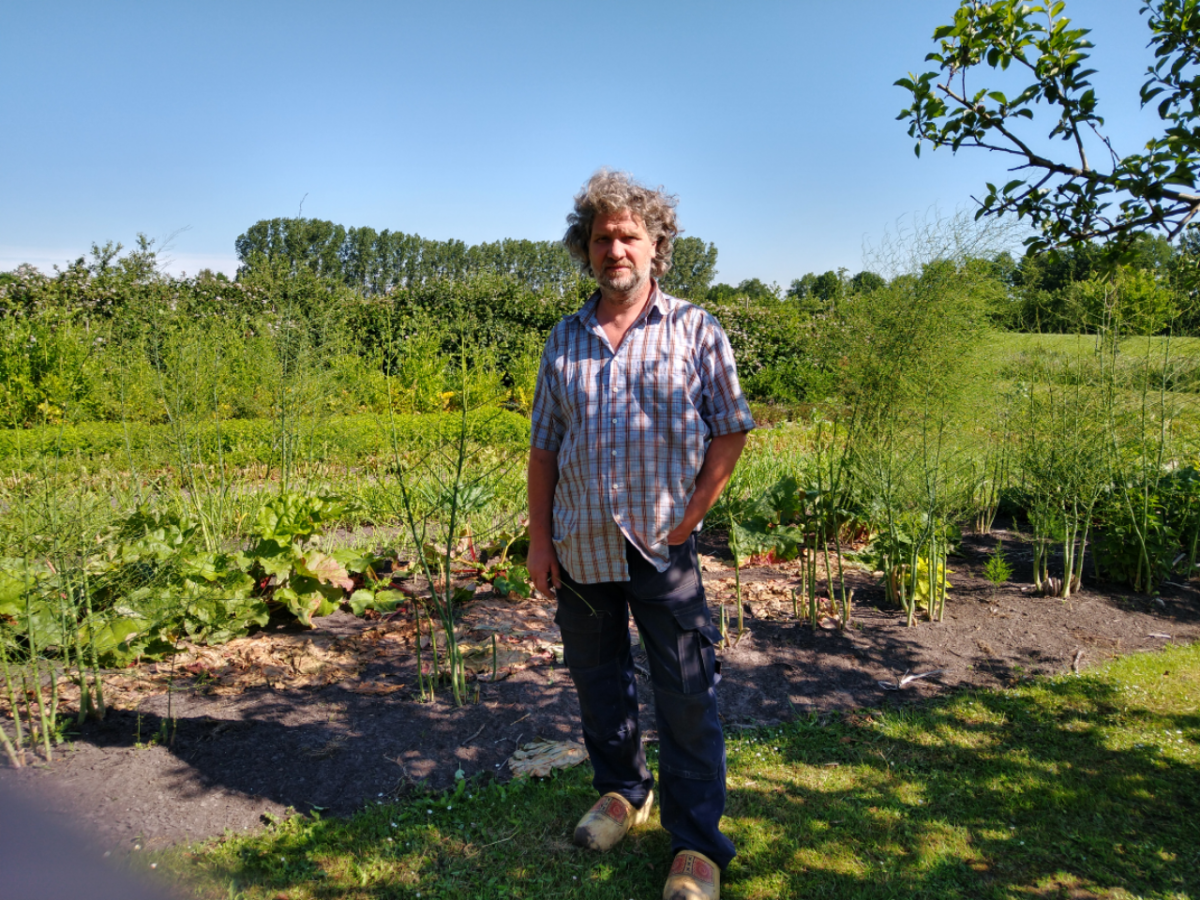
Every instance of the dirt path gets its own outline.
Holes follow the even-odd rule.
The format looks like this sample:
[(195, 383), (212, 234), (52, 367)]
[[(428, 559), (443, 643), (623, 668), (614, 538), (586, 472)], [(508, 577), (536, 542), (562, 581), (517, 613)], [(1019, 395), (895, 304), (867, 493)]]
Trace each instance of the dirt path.
[[(342, 613), (320, 620), (315, 632), (277, 631), (193, 656), (168, 696), (163, 673), (146, 670), (118, 675), (111, 693), (118, 705), (103, 722), (88, 724), (51, 765), (0, 770), (0, 783), (22, 789), (53, 815), (94, 830), (108, 847), (154, 846), (261, 827), (264, 815), (282, 815), (289, 807), (341, 815), (420, 785), (438, 789), (453, 783), (455, 773), (508, 775), (503, 763), (517, 744), (537, 736), (580, 739), (575, 692), (555, 652), (557, 635), (547, 603), (503, 601), (487, 592), (468, 604), (465, 633), (480, 649), (473, 666), (489, 678), (491, 634), (497, 634), (500, 660), (512, 673), (494, 684), (479, 680), (479, 702), (456, 708), (444, 691), (432, 702), (419, 702), (411, 622), (366, 622)], [(718, 690), (726, 727), (747, 727), (806, 715), (910, 703), (965, 686), (999, 687), (1025, 675), (1062, 673), (1112, 657), (1200, 639), (1200, 584), (1168, 586), (1157, 600), (1092, 585), (1067, 602), (1031, 596), (1018, 583), (997, 591), (979, 576), (994, 538), (968, 538), (953, 563), (952, 590), (944, 622), (906, 628), (897, 610), (884, 607), (882, 593), (868, 572), (851, 573), (857, 604), (851, 629), (810, 629), (792, 620), (790, 590), (797, 577), (785, 567), (742, 570), (748, 634), (722, 654), (724, 678)], [(704, 574), (711, 602), (727, 599), (732, 571), (715, 569)], [(936, 669), (944, 672), (890, 691), (879, 684)], [(651, 691), (642, 683), (643, 724), (653, 724)], [(174, 738), (169, 747), (156, 739), (161, 727)], [(1015, 536), (1002, 535), (1010, 550), (1019, 544)]]

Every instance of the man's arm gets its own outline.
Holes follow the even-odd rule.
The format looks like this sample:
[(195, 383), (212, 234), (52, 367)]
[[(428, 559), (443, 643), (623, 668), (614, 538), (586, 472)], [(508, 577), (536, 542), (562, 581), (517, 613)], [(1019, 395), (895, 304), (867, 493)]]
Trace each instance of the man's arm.
[(558, 478), (557, 453), (535, 447), (530, 452), (527, 481), (528, 489), (530, 549), (527, 560), (527, 566), (536, 589), (548, 598), (554, 596), (552, 589), (561, 585), (559, 564), (552, 540), (553, 526), (552, 522), (553, 500)]
[(743, 431), (712, 438), (709, 444), (702, 467), (697, 477), (695, 488), (686, 508), (683, 521), (667, 535), (667, 543), (673, 546), (684, 543), (716, 501), (728, 482), (746, 443), (747, 433)]

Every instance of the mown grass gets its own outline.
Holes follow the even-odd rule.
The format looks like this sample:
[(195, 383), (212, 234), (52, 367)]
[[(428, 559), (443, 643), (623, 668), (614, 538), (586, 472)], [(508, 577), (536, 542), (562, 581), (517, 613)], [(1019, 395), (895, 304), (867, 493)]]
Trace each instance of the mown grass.
[[(919, 708), (799, 721), (729, 738), (729, 802), (724, 827), (739, 845), (739, 855), (725, 874), (725, 898), (916, 897), (948, 898), (1127, 897), (1183, 898), (1200, 896), (1200, 707), (1200, 645), (1122, 659), (1092, 674), (1027, 682), (1006, 691), (966, 692)], [(158, 858), (202, 896), (232, 898), (613, 898), (658, 898), (669, 860), (669, 840), (655, 819), (606, 856), (577, 850), (568, 843), (573, 823), (593, 799), (585, 767), (536, 783), (464, 783), (458, 792), (373, 804), (349, 820), (293, 817), (256, 836), (232, 836)]]
[[(992, 342), (995, 347), (1007, 354), (1033, 350), (1053, 351), (1078, 355), (1086, 355), (1095, 352), (1097, 338), (1094, 334), (1043, 334), (1008, 332), (997, 332)], [(1200, 337), (1156, 337), (1132, 336), (1121, 340), (1122, 351), (1144, 351), (1148, 345), (1154, 355), (1161, 355), (1165, 346), (1169, 343), (1172, 353), (1194, 357), (1200, 355)]]
[(1115, 387), (1140, 390), (1147, 382), (1155, 393), (1165, 380), (1168, 389), (1194, 395), (1200, 391), (1200, 338), (1131, 336), (1120, 340), (1115, 357), (1105, 349), (1107, 374), (1101, 376), (1097, 358), (1102, 345), (1096, 335), (1036, 334), (995, 332), (977, 350), (976, 359), (982, 376), (1007, 382), (1038, 375), (1060, 383), (1073, 383), (1077, 380), (1100, 382), (1112, 378)]

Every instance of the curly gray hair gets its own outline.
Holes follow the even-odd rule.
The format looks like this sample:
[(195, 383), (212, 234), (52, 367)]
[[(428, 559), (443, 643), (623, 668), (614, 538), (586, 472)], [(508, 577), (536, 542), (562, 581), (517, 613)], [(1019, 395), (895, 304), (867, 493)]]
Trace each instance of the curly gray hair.
[(592, 228), (596, 216), (627, 211), (640, 218), (657, 249), (651, 270), (653, 277), (660, 278), (671, 269), (674, 240), (681, 231), (674, 211), (679, 199), (661, 189), (652, 190), (638, 183), (627, 173), (606, 169), (597, 170), (574, 199), (574, 209), (567, 217), (568, 227), (562, 242), (586, 275), (594, 277), (588, 251)]

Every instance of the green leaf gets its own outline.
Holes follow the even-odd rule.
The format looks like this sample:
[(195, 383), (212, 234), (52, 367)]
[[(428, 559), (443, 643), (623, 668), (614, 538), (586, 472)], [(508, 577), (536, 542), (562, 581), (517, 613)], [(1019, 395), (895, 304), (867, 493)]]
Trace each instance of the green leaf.
[(281, 552), (273, 556), (261, 556), (256, 559), (265, 574), (273, 576), (282, 581), (289, 577), (297, 560), (296, 556), (290, 552)]
[(344, 567), (335, 559), (319, 551), (310, 550), (301, 558), (297, 560), (295, 568), (297, 573), (313, 578), (320, 582), (338, 587), (345, 591), (352, 590), (354, 583)]
[(504, 575), (496, 578), (493, 584), (495, 590), (501, 597), (508, 597), (514, 594), (522, 598), (529, 598), (532, 594), (532, 586), (528, 570), (523, 566), (514, 566)]
[(81, 626), (80, 635), (82, 642), (86, 644), (89, 638), (93, 639), (95, 649), (104, 665), (120, 665), (137, 656), (137, 646), (132, 642), (133, 638), (144, 634), (150, 624), (149, 620), (138, 618), (114, 618), (105, 622), (90, 633), (86, 625)]
[(364, 551), (347, 548), (340, 548), (331, 552), (330, 556), (345, 567), (348, 573), (362, 574), (371, 580), (377, 578), (376, 572), (384, 561), (369, 551)]
[(368, 609), (373, 608), (376, 600), (375, 592), (363, 589), (360, 589), (353, 592), (347, 601), (350, 605), (351, 611), (355, 616), (361, 617)]
[(375, 592), (375, 604), (374, 608), (380, 611), (391, 611), (406, 602), (408, 598), (403, 592), (391, 589), (384, 589)]

